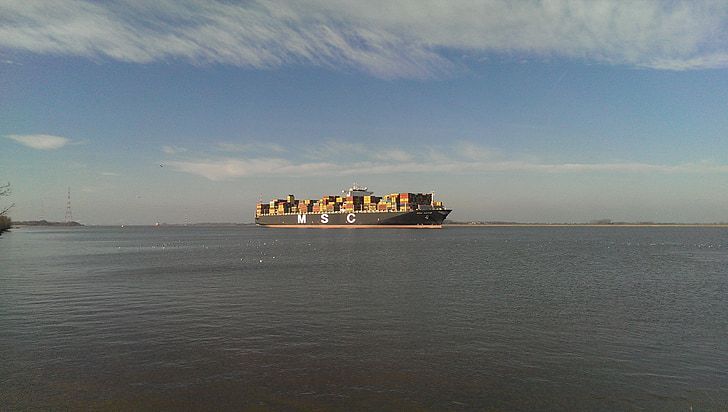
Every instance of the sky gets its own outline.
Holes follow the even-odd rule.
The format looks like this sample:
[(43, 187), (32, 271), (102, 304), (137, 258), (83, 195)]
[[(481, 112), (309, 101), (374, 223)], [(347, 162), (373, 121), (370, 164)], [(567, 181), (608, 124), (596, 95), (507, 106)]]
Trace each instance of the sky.
[(9, 214), (14, 220), (65, 220), (69, 187), (73, 219), (87, 225), (230, 222), (253, 223), (256, 203), (292, 194), (303, 200), (341, 193), (355, 182), (381, 195), (398, 192), (430, 192), (452, 210), (451, 220), (568, 223), (596, 221), (703, 223), (728, 222), (728, 3), (724, 0), (536, 0), (410, 1), (391, 0), (201, 1), (193, 0), (35, 1), (0, 0), (0, 184), (11, 183), (12, 195), (0, 198), (0, 209), (15, 203)]

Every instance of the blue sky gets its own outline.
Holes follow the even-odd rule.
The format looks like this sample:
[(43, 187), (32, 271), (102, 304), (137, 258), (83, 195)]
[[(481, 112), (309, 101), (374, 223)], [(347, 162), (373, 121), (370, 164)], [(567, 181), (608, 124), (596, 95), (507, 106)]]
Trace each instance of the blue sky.
[(221, 1), (29, 1), (0, 1), (0, 181), (12, 183), (13, 195), (0, 199), (0, 207), (16, 203), (10, 214), (14, 220), (64, 220), (69, 186), (74, 219), (86, 224), (140, 224), (198, 222), (251, 222), (261, 192), (265, 201), (292, 193), (301, 199), (338, 193), (356, 181), (381, 195), (394, 192), (431, 192), (453, 210), (453, 220), (541, 222), (588, 222), (595, 219), (698, 223), (728, 222), (728, 4), (724, 1), (592, 0), (510, 1)]

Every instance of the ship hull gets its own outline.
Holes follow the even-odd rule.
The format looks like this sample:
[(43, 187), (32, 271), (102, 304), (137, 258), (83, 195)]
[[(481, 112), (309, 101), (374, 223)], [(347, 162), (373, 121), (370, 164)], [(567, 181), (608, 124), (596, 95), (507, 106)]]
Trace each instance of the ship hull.
[(430, 210), (400, 211), (342, 212), (294, 214), (272, 215), (263, 215), (256, 218), (256, 224), (267, 227), (323, 228), (440, 228), (444, 220), (451, 211), (444, 209)]

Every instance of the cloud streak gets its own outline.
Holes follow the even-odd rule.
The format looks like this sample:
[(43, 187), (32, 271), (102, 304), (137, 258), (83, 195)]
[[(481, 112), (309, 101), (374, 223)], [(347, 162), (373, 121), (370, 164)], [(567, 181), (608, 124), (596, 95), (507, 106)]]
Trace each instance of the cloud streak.
[(219, 143), (212, 148), (212, 150), (220, 152), (262, 152), (269, 151), (281, 153), (286, 152), (285, 148), (279, 144), (271, 143), (260, 143), (256, 142), (250, 143), (244, 143), (222, 142), (224, 143)]
[(184, 0), (173, 2), (149, 1), (92, 2), (81, 0), (58, 2), (27, 0), (22, 2), (0, 1), (0, 47), (42, 54), (68, 55), (142, 63), (181, 59), (197, 64), (228, 64), (261, 69), (303, 64), (347, 70), (359, 70), (379, 77), (434, 78), (452, 74), (464, 68), (464, 61), (449, 56), (466, 54), (479, 58), (494, 53), (509, 56), (563, 57), (591, 62), (680, 70), (728, 67), (728, 3), (722, 0), (708, 0), (699, 2), (655, 0), (573, 0), (527, 1), (490, 0), (459, 2), (437, 0), (407, 1), (384, 0), (363, 2), (353, 0), (257, 1), (239, 3)]
[(70, 143), (70, 140), (66, 138), (57, 136), (40, 134), (36, 134), (34, 135), (7, 135), (5, 137), (18, 142), (33, 149), (44, 150), (52, 150), (59, 149)]
[(711, 162), (688, 163), (677, 165), (666, 165), (632, 162), (613, 162), (592, 164), (582, 163), (541, 163), (531, 160), (505, 159), (486, 148), (470, 143), (458, 142), (451, 151), (443, 148), (431, 147), (419, 152), (382, 148), (380, 152), (373, 153), (368, 149), (354, 145), (344, 145), (319, 153), (310, 152), (300, 161), (280, 157), (205, 159), (194, 159), (166, 162), (174, 170), (201, 176), (216, 181), (255, 177), (317, 177), (331, 175), (333, 169), (338, 175), (349, 176), (419, 173), (447, 173), (451, 175), (467, 175), (503, 172), (518, 172), (563, 174), (586, 173), (659, 173), (663, 174), (728, 173), (728, 166)]
[(175, 154), (184, 153), (188, 150), (185, 148), (173, 146), (168, 146), (164, 145), (166, 146), (162, 146), (162, 151), (167, 154)]

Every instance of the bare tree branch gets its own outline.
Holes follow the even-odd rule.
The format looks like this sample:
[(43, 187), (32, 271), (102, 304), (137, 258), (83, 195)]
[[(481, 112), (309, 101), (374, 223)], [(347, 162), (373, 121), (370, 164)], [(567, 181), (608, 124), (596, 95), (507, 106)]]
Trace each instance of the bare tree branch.
[[(0, 196), (9, 196), (12, 192), (12, 188), (9, 182), (8, 183), (4, 185), (0, 185)], [(15, 204), (14, 203), (9, 206), (1, 211), (0, 212), (0, 216), (4, 216), (11, 208), (15, 206)]]
[(12, 193), (12, 189), (9, 182), (8, 183), (4, 185), (0, 185), (0, 196), (8, 196)]

